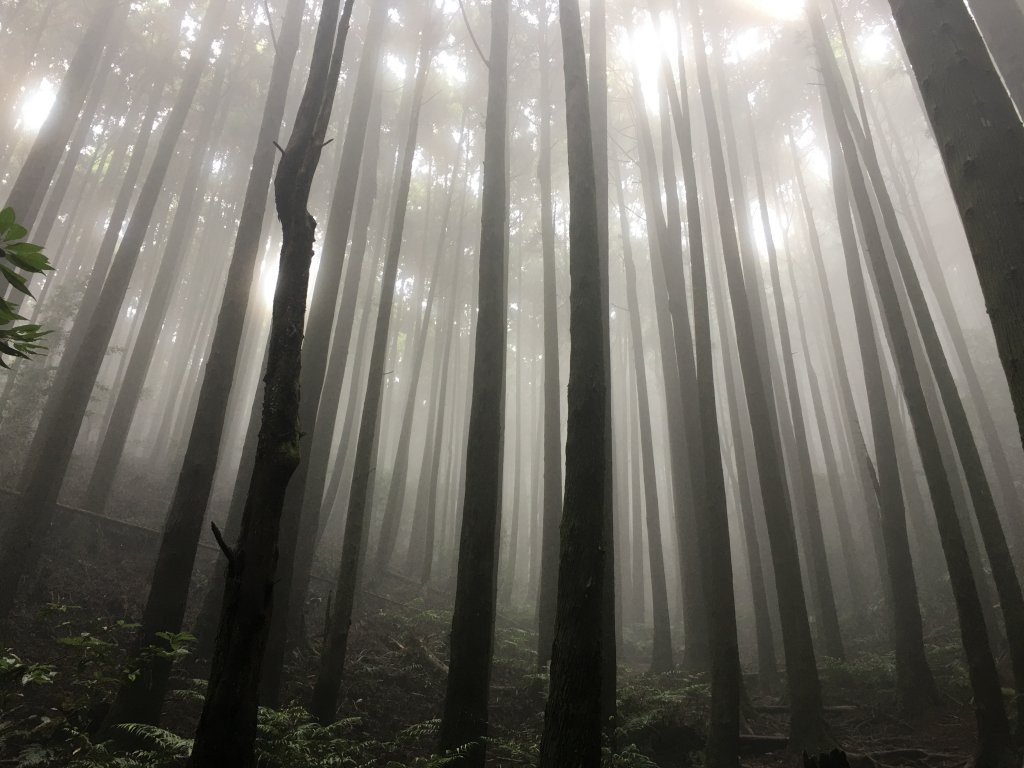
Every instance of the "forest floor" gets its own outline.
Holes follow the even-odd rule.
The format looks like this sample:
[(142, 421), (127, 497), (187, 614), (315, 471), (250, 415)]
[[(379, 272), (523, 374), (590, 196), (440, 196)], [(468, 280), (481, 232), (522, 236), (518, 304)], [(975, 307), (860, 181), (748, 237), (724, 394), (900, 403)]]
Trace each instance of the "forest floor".
[[(92, 734), (124, 670), (124, 655), (145, 590), (132, 588), (146, 569), (132, 570), (129, 563), (77, 573), (86, 557), (63, 568), (51, 562), (46, 576), (58, 586), (37, 592), (39, 609), (22, 611), (0, 635), (0, 765), (147, 768), (183, 766), (202, 699), (205, 665), (187, 656), (189, 638), (178, 638), (183, 658), (176, 668), (176, 690), (165, 708), (164, 729), (137, 729), (132, 749), (97, 742)], [(445, 687), (450, 598), (438, 591), (424, 591), (399, 577), (364, 587), (353, 625), (338, 724), (327, 729), (313, 723), (300, 705), (308, 699), (316, 672), (316, 641), (289, 657), (287, 699), (296, 703), (283, 709), (260, 711), (260, 766), (287, 768), (344, 765), (390, 768), (431, 768), (445, 764), (431, 755)], [(951, 768), (968, 764), (975, 734), (966, 675), (955, 630), (932, 631), (927, 649), (944, 702), (923, 718), (910, 721), (901, 716), (895, 700), (893, 657), (860, 648), (854, 639), (849, 661), (819, 660), (829, 724), (838, 740), (855, 758), (851, 765)], [(618, 730), (606, 764), (618, 768), (681, 768), (698, 765), (709, 695), (706, 676), (679, 671), (656, 675), (644, 672), (651, 642), (642, 627), (626, 627), (620, 661)], [(499, 613), (492, 681), (489, 766), (536, 765), (547, 680), (537, 669), (532, 616), (506, 610)], [(791, 764), (784, 750), (787, 715), (784, 700), (755, 693), (756, 679), (747, 679), (751, 698), (743, 741), (743, 766), (767, 767)], [(322, 624), (322, 601), (313, 599), (309, 623), (314, 631)]]

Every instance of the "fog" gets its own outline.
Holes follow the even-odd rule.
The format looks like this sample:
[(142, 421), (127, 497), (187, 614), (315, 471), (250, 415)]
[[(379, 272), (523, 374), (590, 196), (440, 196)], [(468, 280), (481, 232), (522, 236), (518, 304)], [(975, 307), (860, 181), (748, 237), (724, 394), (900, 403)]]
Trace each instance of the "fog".
[(1024, 5), (1018, 0), (322, 0), (5, 0), (0, 13), (0, 198), (0, 283), (0, 754), (13, 765), (377, 765), (458, 766), (1019, 765), (1024, 719), (1024, 516), (1024, 321), (1019, 256), (1024, 248)]

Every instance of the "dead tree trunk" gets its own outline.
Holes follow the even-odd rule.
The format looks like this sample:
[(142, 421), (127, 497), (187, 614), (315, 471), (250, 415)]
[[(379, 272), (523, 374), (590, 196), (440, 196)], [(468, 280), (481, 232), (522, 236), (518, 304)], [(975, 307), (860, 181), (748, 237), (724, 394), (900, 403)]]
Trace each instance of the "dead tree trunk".
[(275, 592), (274, 582), (284, 497), (289, 480), (299, 461), (299, 373), (310, 264), (313, 257), (315, 221), (307, 209), (311, 186), (318, 165), (334, 101), (354, 0), (347, 0), (339, 17), (340, 0), (328, 0), (322, 8), (309, 74), (288, 145), (283, 152), (275, 180), (275, 202), (283, 233), (281, 260), (272, 316), (262, 422), (255, 463), (238, 542), (232, 549), (216, 534), (229, 564), (220, 625), (214, 652), (208, 689), (189, 764), (197, 768), (228, 766), (253, 768), (259, 686)]

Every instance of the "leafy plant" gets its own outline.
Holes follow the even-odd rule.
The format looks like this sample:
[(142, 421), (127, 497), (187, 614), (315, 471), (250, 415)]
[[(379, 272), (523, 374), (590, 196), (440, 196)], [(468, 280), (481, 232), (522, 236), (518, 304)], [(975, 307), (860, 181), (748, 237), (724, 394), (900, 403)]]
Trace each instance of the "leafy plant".
[[(17, 270), (30, 274), (41, 274), (53, 269), (40, 246), (23, 241), (28, 232), (23, 225), (16, 223), (14, 209), (7, 207), (0, 211), (0, 273), (9, 285), (18, 292), (31, 297), (26, 277)], [(10, 368), (4, 357), (28, 358), (46, 348), (40, 341), (49, 333), (36, 324), (25, 322), (26, 318), (17, 313), (17, 304), (5, 298), (0, 298), (0, 368)]]

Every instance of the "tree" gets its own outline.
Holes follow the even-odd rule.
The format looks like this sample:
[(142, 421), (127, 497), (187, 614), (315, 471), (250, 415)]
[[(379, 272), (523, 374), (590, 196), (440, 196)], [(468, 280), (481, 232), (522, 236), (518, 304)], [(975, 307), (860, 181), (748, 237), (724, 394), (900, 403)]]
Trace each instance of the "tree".
[(289, 142), (282, 153), (274, 184), (276, 207), (283, 235), (280, 265), (272, 315), (262, 421), (253, 472), (238, 542), (232, 549), (213, 528), (229, 563), (220, 624), (212, 661), (209, 684), (192, 751), (191, 764), (197, 768), (213, 768), (226, 765), (248, 768), (255, 766), (256, 717), (261, 671), (274, 601), (274, 582), (284, 497), (289, 480), (299, 461), (299, 372), (307, 294), (316, 222), (306, 208), (333, 106), (354, 0), (347, 0), (339, 18), (340, 0), (329, 0), (322, 6), (310, 69)]
[(1024, 277), (1017, 263), (1017, 255), (1024, 249), (1024, 219), (1020, 215), (1018, 201), (1024, 197), (1024, 126), (993, 64), (980, 33), (963, 0), (890, 0), (893, 16), (914, 71), (964, 226), (1006, 374), (1020, 432), (1024, 438), (1024, 353), (1024, 306), (1018, 298), (1024, 294)]
[(607, 388), (607, 305), (604, 299), (598, 204), (599, 198), (595, 165), (595, 147), (591, 127), (591, 110), (579, 6), (577, 0), (559, 0), (567, 123), (570, 196), (570, 362), (564, 499), (561, 528), (557, 610), (551, 661), (550, 688), (545, 714), (539, 765), (543, 768), (598, 767), (606, 709), (605, 705), (608, 648), (606, 580), (613, 578), (607, 538), (608, 497), (605, 474), (608, 469)]
[(469, 744), (468, 750), (457, 758), (457, 764), (469, 768), (480, 768), (484, 765), (488, 699), (497, 585), (497, 546), (501, 500), (507, 298), (507, 279), (508, 179), (505, 165), (507, 134), (509, 20), (509, 0), (491, 0), (491, 36), (488, 60), (488, 91), (485, 127), (479, 270), (478, 310), (466, 455), (466, 470), (448, 679), (439, 739), (441, 750), (454, 750)]
[(384, 387), (384, 373), (398, 264), (401, 251), (421, 110), (428, 78), (436, 32), (434, 18), (427, 18), (422, 36), (408, 128), (396, 180), (395, 205), (386, 252), (363, 405), (359, 427), (340, 566), (338, 572), (334, 605), (321, 656), (319, 670), (313, 693), (311, 711), (322, 724), (334, 721), (347, 648), (349, 630), (361, 565), (361, 556), (365, 543), (365, 529), (371, 498), (381, 401)]
[(540, 77), (538, 148), (538, 175), (540, 195), (543, 284), (543, 346), (544, 350), (543, 393), (543, 498), (542, 502), (540, 582), (538, 598), (538, 664), (544, 668), (550, 659), (557, 595), (558, 535), (562, 498), (561, 405), (554, 228), (551, 165), (551, 57), (548, 40), (549, 20), (547, 0), (541, 0), (538, 26), (539, 42)]
[[(1013, 749), (997, 671), (990, 647), (984, 616), (962, 531), (953, 502), (949, 479), (943, 466), (935, 425), (928, 411), (921, 376), (914, 359), (909, 332), (901, 315), (895, 280), (888, 263), (880, 227), (873, 211), (870, 193), (840, 93), (843, 87), (820, 14), (814, 7), (808, 7), (807, 13), (824, 77), (832, 128), (829, 143), (838, 168), (837, 152), (841, 150), (846, 172), (845, 178), (860, 222), (868, 271), (873, 278), (879, 306), (916, 439), (949, 572), (972, 689), (978, 734), (977, 760), (981, 765), (1008, 766), (1018, 761)], [(859, 274), (860, 264), (851, 264), (851, 284), (863, 279)], [(898, 606), (895, 617), (897, 627), (905, 618)], [(843, 175), (834, 171), (837, 185), (844, 184)], [(865, 297), (859, 300), (866, 315), (868, 302)]]
[[(386, 2), (376, 2), (371, 5), (338, 172), (324, 238), (323, 255), (313, 289), (307, 324), (300, 386), (304, 394), (300, 407), (300, 419), (307, 427), (299, 440), (310, 459), (299, 466), (286, 498), (287, 509), (281, 540), (281, 610), (276, 612), (268, 649), (268, 674), (264, 684), (265, 700), (275, 704), (279, 697), (287, 638), (300, 626), (308, 582), (305, 577), (306, 559), (311, 560), (319, 520), (336, 409), (333, 402), (322, 413), (319, 409), (324, 391), (335, 312), (361, 167), (381, 56), (380, 46), (388, 21), (390, 5)], [(335, 346), (341, 348), (349, 342), (344, 333)], [(338, 379), (344, 377), (344, 369), (337, 372)]]
[(723, 149), (711, 81), (699, 4), (693, 2), (691, 18), (699, 88), (704, 112), (728, 286), (739, 353), (740, 365), (749, 415), (777, 589), (791, 707), (789, 749), (798, 754), (804, 751), (813, 754), (834, 747), (834, 740), (825, 724), (820, 686), (801, 576), (793, 515), (785, 483), (785, 466), (779, 450), (773, 420), (773, 395), (770, 377), (762, 366), (755, 341), (758, 337), (744, 274), (747, 270), (741, 260)]
[(642, 474), (642, 479), (637, 480), (643, 484), (650, 566), (654, 632), (651, 666), (651, 672), (667, 672), (673, 665), (670, 620), (667, 592), (666, 576), (655, 471), (655, 461), (651, 431), (651, 418), (639, 304), (636, 287), (636, 271), (632, 256), (628, 216), (621, 188), (617, 186), (623, 246), (634, 375), (636, 383)]
[[(228, 413), (228, 403), (239, 364), (245, 357), (240, 350), (264, 228), (264, 219), (277, 150), (274, 143), (282, 123), (290, 79), (299, 44), (303, 6), (301, 0), (289, 0), (276, 42), (277, 46), (231, 257), (225, 287), (200, 383), (195, 413), (188, 434), (182, 465), (172, 494), (164, 536), (182, 534), (182, 549), (196, 548), (209, 502)], [(159, 593), (166, 602), (171, 594), (187, 595), (193, 565), (179, 568), (175, 563), (173, 575), (154, 572), (153, 581), (162, 584)], [(211, 583), (223, 583), (224, 574), (219, 569)], [(229, 525), (226, 532), (232, 537), (237, 534), (237, 526)], [(205, 642), (202, 631), (206, 628), (200, 620), (200, 641)], [(219, 616), (219, 600), (214, 607)]]

